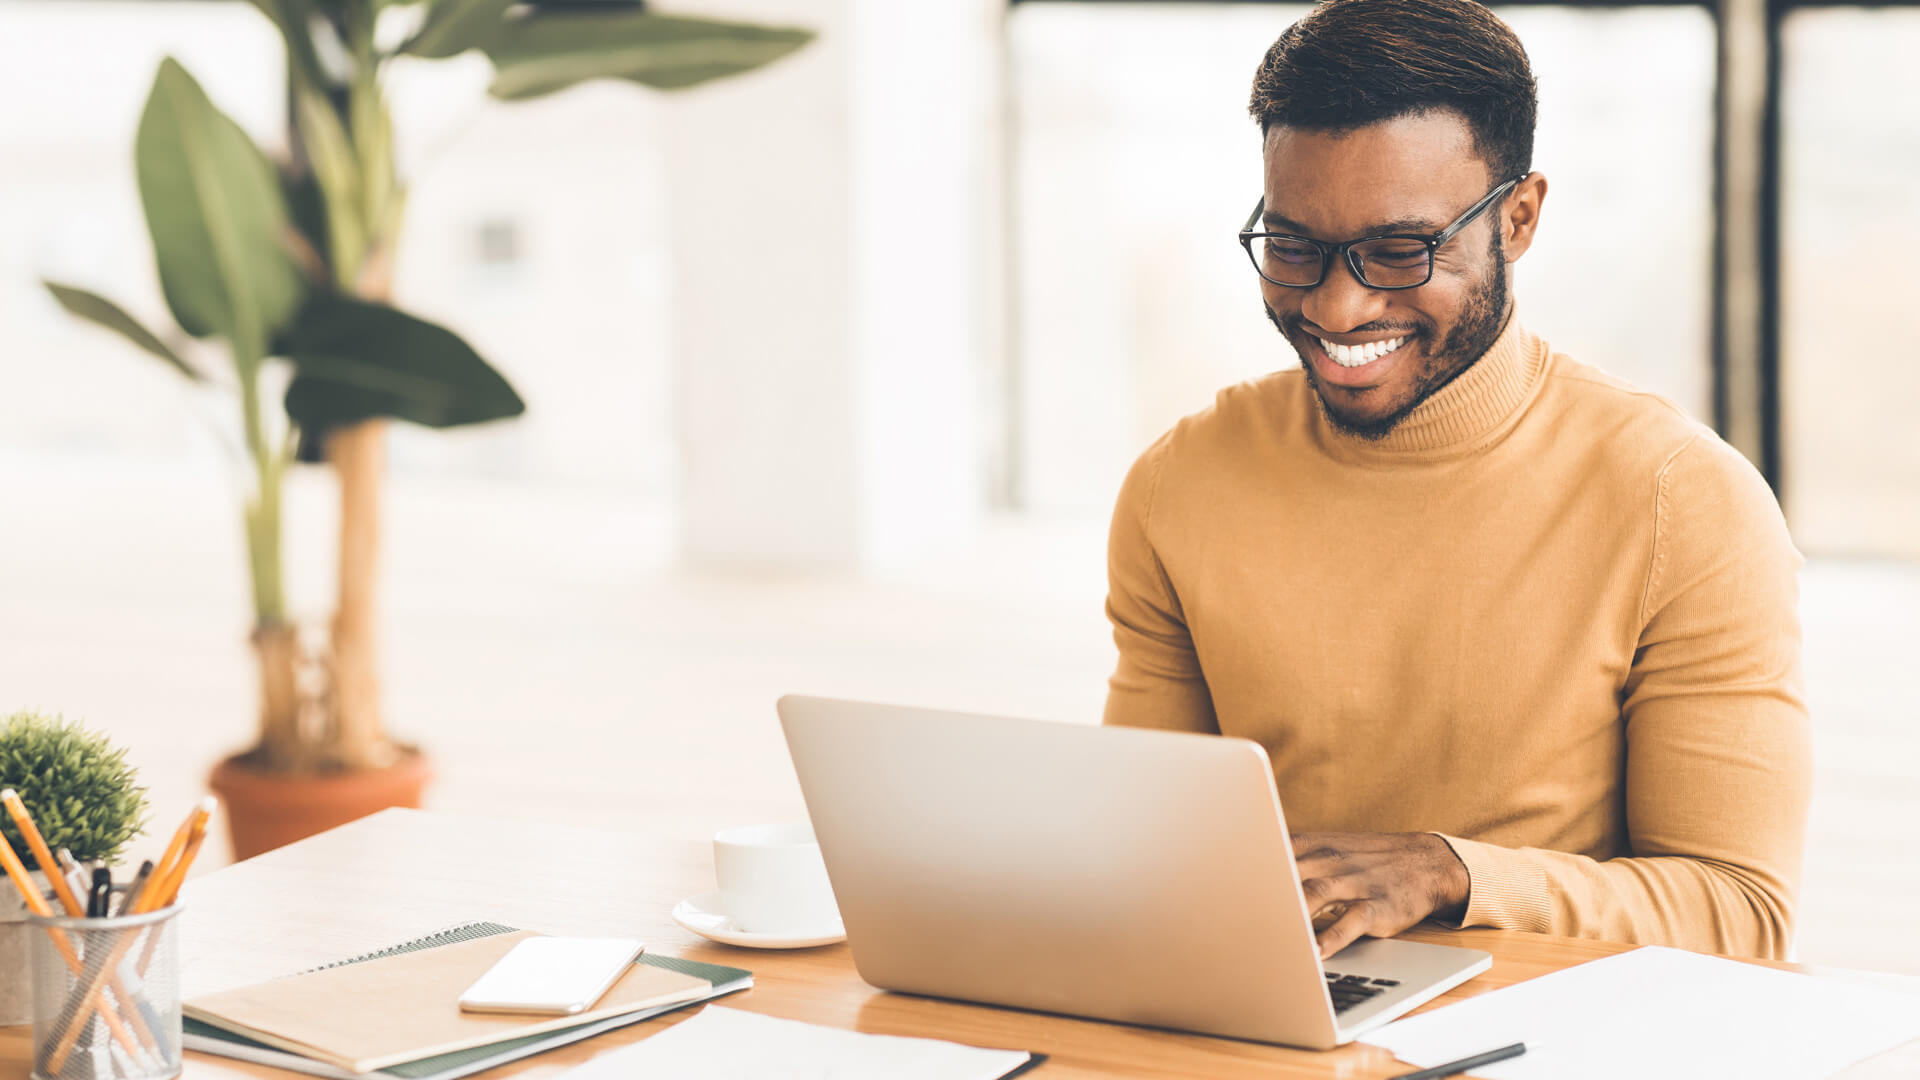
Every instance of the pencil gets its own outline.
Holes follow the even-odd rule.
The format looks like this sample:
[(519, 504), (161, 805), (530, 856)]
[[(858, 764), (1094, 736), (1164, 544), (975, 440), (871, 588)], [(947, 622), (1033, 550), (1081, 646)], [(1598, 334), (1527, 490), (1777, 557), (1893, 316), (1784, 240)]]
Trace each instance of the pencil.
[(23, 801), (14, 789), (0, 790), (0, 801), (18, 828), (30, 852), (49, 881), (67, 915), (73, 917), (83, 917), (84, 908), (63, 871), (33, 821)]
[(177, 829), (156, 865), (156, 873), (163, 873), (171, 868), (173, 861), (177, 859), (183, 850), (192, 830), (192, 824), (198, 807), (194, 813), (190, 813)]
[[(21, 894), (29, 911), (40, 917), (52, 917), (53, 913), (31, 879), (29, 873), (9, 842), (0, 833), (0, 861), (15, 886)], [(10, 788), (5, 794), (13, 794)]]
[(122, 898), (120, 906), (116, 914), (121, 915), (128, 915), (133, 913), (134, 906), (150, 882), (155, 865), (154, 859), (144, 860), (138, 872), (131, 882)]
[[(151, 876), (154, 864), (151, 859), (143, 864), (139, 873), (123, 899), (121, 914), (130, 914), (153, 880)], [(161, 940), (161, 934), (148, 934), (145, 946), (137, 963), (136, 972), (144, 979)]]
[(173, 903), (206, 835), (210, 818), (218, 803), (214, 797), (208, 796), (194, 809), (184, 827), (186, 835), (174, 863), (156, 869), (154, 883), (135, 912), (140, 913), (159, 909)]
[(169, 877), (166, 890), (155, 908), (169, 906), (176, 902), (187, 875), (207, 835), (211, 816), (217, 807), (217, 800), (209, 795), (197, 810), (190, 835), (174, 870)]
[[(143, 894), (131, 908), (132, 915), (146, 914), (172, 903), (191, 863), (204, 839), (210, 817), (218, 800), (209, 796), (197, 806), (170, 843), (159, 868), (154, 871)], [(57, 1040), (48, 1061), (49, 1072), (58, 1073), (63, 1069), (86, 1022), (97, 1008), (105, 983), (135, 942), (130, 934), (118, 943), (101, 972), (77, 996), (77, 1008), (71, 1010), (72, 1020)]]
[[(29, 911), (38, 917), (51, 918), (54, 912), (36, 888), (22, 861), (4, 836), (0, 834), (0, 863), (22, 896)], [(117, 1010), (107, 1010), (103, 1015), (115, 1038), (127, 1052), (139, 1060), (146, 1060), (145, 1055), (121, 1020)], [(64, 933), (49, 927), (48, 932), (64, 961), (76, 976), (84, 975), (84, 966)], [(5, 794), (14, 794), (9, 788)]]

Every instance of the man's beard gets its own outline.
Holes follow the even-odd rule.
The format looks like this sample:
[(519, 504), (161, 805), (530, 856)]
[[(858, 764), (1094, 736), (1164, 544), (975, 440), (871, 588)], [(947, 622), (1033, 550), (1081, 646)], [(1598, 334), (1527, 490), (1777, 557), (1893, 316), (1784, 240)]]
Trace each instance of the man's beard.
[[(1490, 269), (1485, 279), (1475, 287), (1461, 316), (1419, 373), (1411, 397), (1383, 417), (1365, 419), (1343, 414), (1329, 398), (1315, 376), (1313, 366), (1303, 354), (1300, 362), (1307, 381), (1321, 401), (1323, 413), (1338, 431), (1372, 441), (1383, 439), (1412, 411), (1476, 363), (1487, 352), (1503, 330), (1508, 303), (1503, 241), (1496, 227), (1490, 246)], [(1434, 327), (1430, 321), (1421, 320), (1401, 326), (1368, 324), (1355, 332), (1387, 331), (1409, 335), (1409, 340), (1402, 348), (1433, 339)], [(1264, 301), (1263, 310), (1292, 345), (1296, 336), (1309, 337), (1297, 315), (1283, 321)]]

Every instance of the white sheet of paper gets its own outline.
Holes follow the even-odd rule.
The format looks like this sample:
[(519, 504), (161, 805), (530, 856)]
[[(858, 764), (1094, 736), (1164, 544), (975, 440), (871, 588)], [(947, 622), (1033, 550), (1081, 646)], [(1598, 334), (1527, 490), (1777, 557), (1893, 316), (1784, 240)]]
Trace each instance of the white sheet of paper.
[(645, 1040), (602, 1055), (563, 1074), (569, 1080), (629, 1080), (636, 1077), (671, 1077), (675, 1080), (899, 1080), (996, 1080), (1028, 1062), (1028, 1052), (977, 1048), (944, 1041), (867, 1034), (772, 1017), (726, 1007), (708, 1006), (695, 1016)]
[(1471, 1075), (1492, 1080), (1567, 1080), (1627, 1076), (1645, 1080), (1723, 1076), (1754, 1080), (1808, 1080), (1831, 1075), (1858, 1061), (1920, 1037), (1920, 996), (1784, 971), (1667, 948), (1645, 947), (1529, 980), (1397, 1022), (1361, 1038), (1417, 1066), (1430, 1067), (1522, 1041), (1529, 1047), (1523, 1056), (1473, 1070)]

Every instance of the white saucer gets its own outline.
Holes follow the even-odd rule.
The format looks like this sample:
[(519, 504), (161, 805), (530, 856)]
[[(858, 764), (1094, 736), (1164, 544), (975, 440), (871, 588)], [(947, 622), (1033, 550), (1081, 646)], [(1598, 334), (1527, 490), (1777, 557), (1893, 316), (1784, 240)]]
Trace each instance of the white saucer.
[(769, 934), (749, 932), (737, 928), (727, 914), (719, 908), (719, 893), (711, 892), (681, 901), (672, 911), (672, 918), (681, 927), (714, 941), (735, 946), (771, 949), (794, 949), (834, 944), (845, 940), (845, 930), (839, 920), (806, 933)]

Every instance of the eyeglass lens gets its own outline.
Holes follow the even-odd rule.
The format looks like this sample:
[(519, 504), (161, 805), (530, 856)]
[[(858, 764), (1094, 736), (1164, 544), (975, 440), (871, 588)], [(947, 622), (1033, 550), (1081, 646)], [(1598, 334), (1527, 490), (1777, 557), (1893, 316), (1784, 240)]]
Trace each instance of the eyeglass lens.
[[(1431, 272), (1431, 251), (1427, 244), (1417, 239), (1384, 237), (1355, 244), (1350, 249), (1352, 259), (1364, 284), (1380, 287), (1404, 287), (1425, 283)], [(1262, 275), (1277, 284), (1308, 287), (1318, 284), (1324, 277), (1326, 255), (1317, 247), (1289, 237), (1254, 237), (1250, 246), (1256, 267)]]

